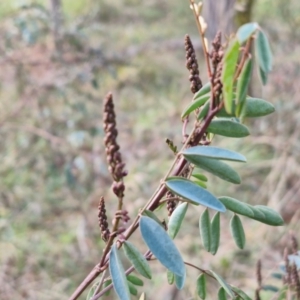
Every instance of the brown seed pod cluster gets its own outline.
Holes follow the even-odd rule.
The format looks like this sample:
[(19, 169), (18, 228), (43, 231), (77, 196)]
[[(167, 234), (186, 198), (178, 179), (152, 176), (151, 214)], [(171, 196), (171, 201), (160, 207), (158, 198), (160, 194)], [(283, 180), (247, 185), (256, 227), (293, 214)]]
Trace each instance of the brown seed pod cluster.
[(213, 87), (214, 102), (216, 105), (219, 101), (219, 98), (222, 93), (222, 88), (223, 86), (221, 81), (222, 69), (222, 61), (224, 52), (223, 51), (221, 41), (221, 34), (222, 33), (218, 32), (215, 37), (212, 43), (212, 49), (210, 55), (211, 60), (213, 68), (213, 70), (211, 80), (211, 84)]
[(186, 34), (185, 39), (186, 60), (186, 66), (190, 73), (189, 79), (191, 83), (190, 88), (192, 92), (194, 94), (201, 89), (202, 85), (201, 79), (200, 79), (199, 75), (199, 71), (198, 64), (194, 48), (191, 40), (188, 34), (187, 36)]
[(120, 148), (116, 140), (118, 133), (116, 126), (116, 117), (115, 113), (112, 93), (108, 93), (104, 100), (104, 112), (103, 119), (104, 119), (103, 123), (105, 134), (104, 143), (105, 141), (107, 161), (109, 165), (109, 170), (114, 180), (112, 188), (114, 193), (119, 197), (123, 197), (125, 188), (123, 181), (123, 177), (127, 175), (127, 173), (124, 169), (125, 165), (122, 161), (122, 157), (119, 150)]
[(171, 216), (175, 209), (177, 204), (177, 201), (173, 199), (171, 199), (175, 197), (173, 193), (169, 191), (168, 191), (166, 195), (167, 198), (171, 198), (167, 201), (167, 206), (168, 214), (169, 218)]
[(106, 213), (104, 197), (101, 197), (99, 202), (98, 209), (98, 217), (99, 225), (101, 233), (101, 238), (105, 241), (107, 241), (110, 235), (110, 231), (108, 227), (107, 217)]

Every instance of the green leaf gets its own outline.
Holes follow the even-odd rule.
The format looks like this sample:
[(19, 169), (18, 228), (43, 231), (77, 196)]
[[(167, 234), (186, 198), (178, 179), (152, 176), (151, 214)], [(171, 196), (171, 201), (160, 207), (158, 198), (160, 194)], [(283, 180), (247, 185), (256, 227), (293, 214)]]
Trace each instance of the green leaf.
[(256, 23), (248, 23), (243, 25), (238, 29), (237, 34), (237, 36), (238, 40), (241, 45), (249, 39), (258, 28), (258, 24)]
[(220, 275), (216, 274), (214, 271), (210, 270), (210, 271), (214, 276), (215, 278), (224, 289), (229, 296), (233, 298), (234, 296), (234, 294), (231, 288)]
[(249, 205), (242, 202), (233, 198), (224, 196), (218, 198), (225, 206), (227, 209), (235, 213), (246, 216), (251, 218), (255, 216), (254, 215), (253, 211), (249, 206)]
[(253, 207), (261, 211), (265, 216), (264, 222), (263, 223), (274, 226), (280, 226), (284, 225), (284, 221), (280, 215), (280, 214), (275, 211), (272, 209), (266, 206), (258, 205), (256, 205)]
[(200, 204), (206, 206), (215, 210), (223, 212), (226, 210), (224, 205), (214, 196), (211, 193), (189, 180), (181, 177), (171, 177), (166, 180), (166, 184), (167, 188), (171, 190), (174, 193), (192, 202)]
[(175, 274), (175, 284), (178, 289), (181, 290), (184, 286), (186, 278), (186, 274), (185, 272), (184, 276), (179, 276)]
[(174, 273), (173, 273), (169, 270), (167, 270), (167, 279), (169, 284), (172, 285), (173, 284), (175, 280), (175, 276)]
[(205, 210), (200, 217), (199, 222), (200, 235), (201, 237), (204, 248), (209, 252), (210, 252), (211, 242), (211, 226), (208, 209), (205, 209)]
[(132, 283), (128, 282), (128, 285), (130, 294), (135, 295), (133, 296), (137, 296), (138, 292), (136, 288)]
[(247, 117), (258, 117), (265, 116), (274, 112), (275, 110), (274, 106), (269, 102), (266, 101), (262, 99), (257, 98), (247, 97), (245, 106), (243, 114)]
[(236, 103), (237, 104), (236, 111), (236, 116), (238, 117), (240, 116), (243, 109), (245, 103), (249, 85), (250, 84), (252, 69), (252, 62), (251, 58), (248, 58), (244, 65), (240, 75), (237, 82)]
[(192, 177), (194, 177), (201, 181), (207, 182), (208, 180), (206, 176), (200, 173), (194, 173), (193, 172)]
[(185, 266), (179, 251), (178, 250), (172, 240), (166, 232), (157, 222), (152, 219), (148, 217), (142, 216), (140, 219), (140, 230), (143, 238), (146, 244), (157, 259), (168, 269), (177, 275), (181, 276), (185, 276)]
[(247, 300), (252, 300), (247, 294), (240, 289), (236, 287), (231, 285), (232, 290), (236, 293), (242, 298), (240, 299)]
[(192, 181), (201, 187), (205, 189), (207, 189), (207, 186), (204, 182), (200, 181)]
[(233, 86), (234, 82), (233, 81), (235, 73), (239, 55), (239, 48), (240, 46), (238, 40), (234, 40), (230, 45), (225, 54), (222, 74), (223, 92), (225, 109), (228, 113), (232, 113), (233, 112), (232, 108), (233, 100)]
[(143, 282), (141, 279), (133, 275), (127, 275), (127, 277), (126, 277), (128, 281), (135, 285), (139, 286), (143, 286), (144, 283)]
[(207, 83), (203, 86), (202, 87), (200, 90), (195, 93), (193, 100), (196, 101), (204, 95), (208, 94), (211, 90), (211, 83), (209, 82)]
[(250, 133), (247, 127), (244, 125), (240, 123), (227, 119), (214, 119), (210, 124), (207, 129), (207, 132), (213, 133), (219, 135), (236, 138), (245, 137), (249, 135)]
[(205, 300), (206, 298), (206, 278), (204, 274), (201, 274), (197, 279), (196, 286), (196, 290), (197, 294), (201, 299)]
[(218, 300), (227, 300), (227, 298), (225, 290), (223, 287), (221, 287), (218, 292)]
[(176, 208), (173, 212), (169, 220), (168, 227), (168, 232), (169, 236), (173, 239), (175, 238), (181, 226), (182, 222), (184, 218), (188, 207), (188, 203), (184, 202), (186, 203), (182, 203), (176, 207)]
[(196, 161), (191, 157), (186, 157), (187, 160), (192, 163), (197, 167), (207, 171), (224, 180), (228, 181), (232, 183), (239, 184), (241, 181), (239, 174), (233, 169), (230, 166), (223, 162), (215, 159), (208, 158), (202, 157), (204, 158), (198, 157)]
[(126, 279), (125, 272), (120, 259), (118, 255), (118, 251), (116, 245), (114, 244), (111, 249), (109, 256), (109, 268), (113, 284), (114, 289), (117, 294), (119, 299), (122, 300), (130, 300), (129, 287)]
[(207, 94), (200, 97), (196, 99), (196, 100), (192, 102), (186, 107), (181, 116), (182, 120), (183, 119), (187, 116), (192, 112), (198, 108), (199, 108), (204, 105), (211, 95)]
[(276, 287), (271, 285), (263, 285), (262, 288), (263, 290), (268, 291), (274, 292), (278, 292), (280, 290)]
[[(246, 162), (246, 158), (242, 155), (236, 152), (229, 150), (217, 147), (207, 146), (195, 146), (186, 149), (181, 153), (187, 158), (191, 156), (192, 156), (193, 160), (196, 160), (198, 156), (202, 157), (206, 157), (221, 160), (225, 160), (242, 162)], [(207, 181), (207, 179), (205, 176), (205, 181)], [(194, 174), (192, 176), (196, 177)], [(203, 179), (197, 178), (201, 180)]]
[(210, 103), (208, 100), (203, 107), (200, 113), (199, 114), (197, 119), (200, 120), (205, 118), (208, 113), (210, 105)]
[(268, 73), (262, 70), (261, 67), (258, 66), (258, 71), (259, 77), (261, 81), (262, 85), (266, 85), (268, 81)]
[(123, 245), (123, 249), (125, 253), (126, 256), (138, 273), (147, 278), (150, 279), (152, 278), (151, 271), (150, 267), (147, 260), (146, 259), (136, 248), (133, 244), (127, 241), (124, 241)]
[(220, 238), (220, 214), (218, 211), (214, 216), (211, 222), (211, 238), (210, 249), (210, 253), (214, 255), (216, 254), (219, 246)]
[(145, 210), (143, 213), (143, 215), (147, 216), (153, 219), (154, 220), (163, 227), (163, 225), (161, 221), (155, 214), (155, 213), (149, 210)]
[(234, 215), (232, 218), (230, 223), (231, 231), (233, 237), (237, 246), (241, 249), (243, 249), (245, 245), (245, 235), (242, 223), (238, 215)]
[(255, 40), (255, 46), (256, 54), (258, 59), (258, 63), (261, 69), (266, 73), (270, 72), (272, 69), (272, 55), (271, 50), (268, 39), (262, 30), (258, 31), (257, 36)]

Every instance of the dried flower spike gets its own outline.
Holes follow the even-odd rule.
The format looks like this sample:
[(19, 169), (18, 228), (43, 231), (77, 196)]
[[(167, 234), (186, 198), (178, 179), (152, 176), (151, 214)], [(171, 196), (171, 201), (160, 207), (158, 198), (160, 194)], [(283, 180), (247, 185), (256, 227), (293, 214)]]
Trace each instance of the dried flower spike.
[(177, 204), (177, 201), (175, 200), (174, 199), (175, 196), (174, 195), (172, 192), (168, 191), (166, 195), (167, 198), (169, 198), (168, 202), (167, 200), (167, 204), (168, 216), (170, 217), (175, 209)]
[(116, 118), (114, 108), (113, 98), (112, 93), (108, 93), (104, 100), (104, 125), (103, 123), (105, 134), (105, 138), (104, 140), (106, 148), (106, 153), (107, 159), (109, 166), (109, 170), (114, 180), (113, 186), (112, 188), (114, 193), (119, 197), (123, 197), (125, 188), (123, 181), (123, 177), (127, 175), (127, 173), (124, 169), (125, 165), (122, 161), (121, 154), (119, 150), (120, 148), (116, 140), (118, 133), (116, 126)]
[(107, 217), (106, 213), (104, 197), (101, 197), (99, 202), (98, 211), (98, 215), (99, 225), (101, 233), (101, 238), (105, 241), (107, 241), (110, 235), (110, 231), (108, 227)]
[(195, 51), (189, 35), (186, 35), (185, 38), (186, 61), (186, 66), (190, 73), (190, 75), (189, 79), (191, 83), (190, 87), (193, 94), (194, 93), (195, 93), (201, 89), (202, 85), (201, 78), (200, 80), (199, 73), (198, 63), (197, 61)]

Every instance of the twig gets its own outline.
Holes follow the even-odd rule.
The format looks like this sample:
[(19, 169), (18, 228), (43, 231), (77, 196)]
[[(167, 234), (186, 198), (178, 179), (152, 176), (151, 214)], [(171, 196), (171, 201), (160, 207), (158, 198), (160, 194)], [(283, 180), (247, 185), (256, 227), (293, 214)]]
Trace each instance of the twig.
[(211, 71), (210, 62), (208, 54), (208, 51), (206, 47), (205, 39), (203, 31), (201, 24), (199, 20), (199, 16), (196, 11), (194, 6), (195, 4), (193, 0), (190, 0), (190, 3), (193, 9), (192, 9), (193, 11), (197, 26), (200, 36), (202, 42), (203, 50), (206, 62), (207, 67), (208, 77), (209, 79), (211, 76)]

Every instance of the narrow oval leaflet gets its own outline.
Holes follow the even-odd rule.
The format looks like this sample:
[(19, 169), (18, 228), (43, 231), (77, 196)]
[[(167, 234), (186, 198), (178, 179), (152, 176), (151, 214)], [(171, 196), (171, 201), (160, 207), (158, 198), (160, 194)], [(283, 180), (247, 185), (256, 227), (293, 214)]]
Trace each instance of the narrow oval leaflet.
[(218, 300), (227, 300), (227, 298), (225, 290), (222, 286), (218, 291)]
[(244, 248), (246, 239), (245, 240), (245, 235), (242, 223), (240, 219), (237, 215), (234, 215), (231, 220), (230, 224), (231, 232), (237, 246), (241, 249), (243, 249)]
[(244, 65), (240, 75), (237, 82), (236, 97), (236, 115), (238, 118), (241, 114), (244, 107), (249, 86), (251, 78), (252, 68), (252, 59), (248, 58)]
[(198, 180), (194, 181), (192, 181), (201, 187), (205, 189), (207, 189), (207, 185), (203, 182)]
[(197, 118), (199, 120), (204, 119), (206, 116), (209, 110), (209, 109), (210, 104), (208, 100), (203, 107)]
[(272, 54), (268, 39), (267, 37), (262, 30), (259, 30), (256, 37), (255, 42), (255, 48), (258, 61), (260, 68), (266, 73), (270, 72), (272, 69)]
[(118, 251), (116, 245), (114, 244), (111, 249), (109, 256), (109, 268), (113, 284), (114, 289), (117, 295), (120, 300), (130, 300), (130, 293), (128, 283), (126, 278), (124, 269), (120, 259), (118, 255)]
[(132, 264), (138, 273), (147, 278), (150, 279), (152, 278), (151, 270), (147, 260), (146, 259), (133, 244), (128, 241), (124, 241), (123, 245), (123, 249), (125, 254), (128, 259)]
[(231, 113), (233, 112), (232, 108), (233, 102), (233, 81), (235, 73), (237, 62), (238, 61), (240, 44), (239, 44), (238, 40), (234, 40), (229, 47), (225, 54), (223, 67), (222, 74), (223, 92), (225, 109), (227, 113)]
[(214, 272), (215, 271), (210, 270), (210, 271), (215, 278), (224, 289), (229, 296), (233, 298), (234, 296), (234, 294), (231, 288), (227, 283), (221, 276)]
[(208, 191), (202, 188), (196, 184), (189, 180), (181, 177), (169, 177), (166, 181), (166, 185), (168, 189), (169, 189), (176, 194), (192, 202), (203, 205), (205, 206), (221, 212), (225, 212), (226, 210), (225, 206), (213, 195)]
[(249, 39), (255, 32), (258, 28), (258, 24), (256, 23), (248, 23), (243, 25), (238, 29), (237, 34), (237, 36), (238, 40), (241, 45)]
[(204, 274), (202, 274), (197, 278), (196, 287), (196, 291), (198, 296), (203, 300), (207, 299), (206, 298), (206, 278)]
[(145, 210), (143, 213), (143, 215), (147, 216), (153, 219), (154, 220), (163, 227), (163, 225), (161, 221), (159, 219), (155, 214), (155, 213), (149, 210)]
[(143, 286), (144, 285), (143, 281), (139, 278), (133, 275), (128, 275), (126, 276), (127, 280), (128, 281), (135, 285), (139, 286)]
[(214, 255), (216, 254), (219, 247), (220, 237), (220, 214), (218, 211), (213, 218), (211, 222), (211, 238), (210, 253)]
[(247, 300), (252, 300), (247, 294), (240, 289), (236, 287), (231, 285), (232, 290), (242, 298), (240, 299)]
[(263, 86), (267, 84), (268, 80), (268, 73), (263, 71), (260, 66), (257, 67), (258, 71), (258, 74), (261, 82)]
[(209, 82), (207, 83), (204, 85), (203, 85), (201, 89), (195, 93), (193, 100), (195, 101), (204, 95), (209, 93), (211, 90), (211, 83)]
[(249, 206), (249, 205), (238, 200), (230, 197), (223, 196), (218, 198), (225, 206), (227, 209), (235, 213), (246, 216), (251, 218), (255, 216), (254, 215), (253, 211)]
[(140, 219), (140, 229), (142, 237), (146, 244), (154, 255), (160, 262), (163, 265), (172, 272), (182, 277), (185, 276), (186, 269), (180, 253), (176, 247), (172, 240), (167, 233), (157, 222), (152, 219), (148, 217), (142, 216)]
[[(185, 149), (182, 153), (185, 157), (192, 156), (194, 156), (194, 160), (198, 157), (196, 156), (212, 158), (220, 160), (225, 160), (241, 162), (246, 162), (246, 158), (242, 155), (236, 152), (222, 148), (210, 146), (196, 146)], [(194, 174), (191, 176), (195, 176)]]
[(211, 242), (211, 225), (210, 220), (209, 213), (208, 209), (205, 209), (205, 210), (200, 217), (199, 222), (199, 227), (202, 243), (205, 249), (209, 252), (210, 252)]
[(130, 282), (128, 282), (129, 291), (131, 295), (136, 296), (137, 296), (138, 292), (135, 286)]
[(192, 177), (194, 177), (201, 181), (207, 182), (208, 180), (206, 176), (200, 173), (194, 173), (193, 172)]
[(188, 203), (184, 202), (186, 203), (182, 203), (176, 207), (171, 216), (168, 223), (168, 232), (169, 236), (173, 239), (175, 238), (181, 226), (182, 222), (184, 218), (188, 207)]
[(194, 159), (194, 157), (187, 156), (186, 159), (197, 167), (209, 172), (222, 179), (235, 184), (239, 184), (241, 183), (241, 179), (239, 175), (235, 170), (225, 163), (221, 161), (214, 159), (206, 157), (197, 157), (197, 159)]
[(203, 96), (198, 98), (194, 101), (189, 104), (185, 109), (182, 114), (181, 117), (183, 119), (187, 116), (192, 112), (198, 108), (199, 108), (204, 105), (209, 98), (210, 96), (208, 93), (207, 95), (203, 95)]
[(183, 289), (185, 282), (186, 278), (186, 274), (183, 276), (179, 276), (175, 274), (174, 276), (175, 278), (175, 283), (176, 287), (180, 290)]
[(258, 209), (265, 214), (265, 223), (269, 225), (276, 226), (280, 226), (284, 225), (284, 221), (280, 215), (280, 214), (275, 211), (272, 209), (266, 206), (260, 205), (255, 205), (254, 208)]
[(174, 273), (173, 273), (169, 270), (167, 270), (167, 280), (170, 285), (172, 285), (173, 284), (175, 280), (175, 276)]
[(257, 98), (247, 97), (246, 102), (243, 113), (245, 116), (250, 118), (255, 117), (260, 117), (268, 115), (274, 112), (275, 110), (274, 106), (271, 103), (259, 98)]
[(210, 124), (207, 129), (207, 133), (208, 132), (228, 137), (239, 138), (248, 136), (250, 133), (247, 127), (244, 125), (240, 123), (227, 119), (214, 119)]

